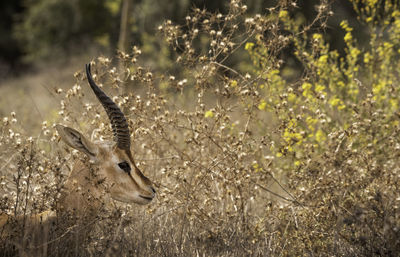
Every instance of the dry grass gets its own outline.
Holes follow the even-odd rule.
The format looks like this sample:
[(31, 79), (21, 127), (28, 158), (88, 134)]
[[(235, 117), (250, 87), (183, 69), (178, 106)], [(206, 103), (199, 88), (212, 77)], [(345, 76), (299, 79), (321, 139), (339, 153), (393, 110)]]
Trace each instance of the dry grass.
[[(49, 256), (290, 256), (395, 256), (399, 249), (399, 131), (398, 110), (389, 104), (398, 98), (387, 98), (366, 75), (372, 66), (353, 60), (354, 51), (348, 49), (347, 66), (336, 63), (333, 55), (318, 34), (307, 36), (311, 29), (323, 29), (330, 12), (329, 7), (322, 1), (313, 26), (297, 26), (288, 13), (295, 6), (282, 3), (265, 14), (246, 17), (246, 6), (238, 1), (231, 1), (229, 14), (212, 14), (196, 9), (187, 19), (187, 27), (180, 27), (168, 21), (159, 29), (165, 40), (177, 52), (176, 73), (162, 74), (140, 65), (140, 48), (119, 56), (123, 70), (113, 68), (109, 59), (100, 56), (93, 61), (94, 78), (127, 114), (132, 132), (134, 154), (139, 166), (155, 184), (158, 193), (156, 201), (146, 207), (123, 205), (117, 202), (107, 203), (100, 214), (76, 225), (72, 217), (59, 216), (46, 234)], [(43, 122), (39, 137), (32, 137), (18, 120), (19, 115), (10, 114), (2, 121), (0, 143), (2, 169), (0, 210), (15, 217), (21, 217), (53, 208), (58, 200), (60, 190), (73, 160), (85, 158), (61, 147), (52, 122)], [(93, 139), (110, 139), (112, 132), (101, 106), (93, 97), (85, 93), (89, 86), (81, 69), (75, 76), (74, 86), (58, 90), (54, 99), (61, 103), (56, 121), (92, 135)], [(281, 52), (292, 44), (305, 71), (293, 82), (288, 83), (280, 73), (283, 63)], [(34, 241), (23, 236), (26, 232), (23, 222), (15, 237), (2, 237), (3, 256), (12, 256), (18, 249), (20, 254)], [(239, 65), (228, 65), (229, 61), (243, 55), (243, 48), (247, 49), (254, 63), (245, 60)], [(394, 84), (398, 82), (395, 73), (389, 80)], [(90, 232), (83, 235), (84, 226), (90, 226)], [(353, 77), (366, 76), (355, 84)], [(293, 34), (288, 33), (288, 26), (293, 26)], [(344, 83), (336, 92), (334, 85)], [(204, 45), (198, 45), (199, 37)], [(359, 85), (356, 94), (353, 88)]]

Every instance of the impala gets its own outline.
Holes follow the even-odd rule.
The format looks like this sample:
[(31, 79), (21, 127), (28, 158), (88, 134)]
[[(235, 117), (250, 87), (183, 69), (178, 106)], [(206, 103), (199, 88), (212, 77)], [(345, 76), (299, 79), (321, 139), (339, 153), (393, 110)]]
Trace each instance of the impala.
[[(90, 63), (86, 67), (86, 73), (89, 85), (105, 110), (112, 126), (114, 142), (93, 142), (76, 130), (62, 125), (56, 125), (56, 129), (62, 140), (69, 146), (83, 153), (89, 157), (89, 162), (77, 161), (67, 179), (55, 212), (49, 211), (23, 219), (24, 223), (24, 228), (31, 227), (28, 233), (32, 231), (43, 233), (48, 227), (49, 220), (54, 220), (56, 216), (61, 217), (60, 213), (76, 216), (94, 217), (103, 205), (107, 199), (111, 198), (124, 203), (149, 204), (155, 196), (155, 191), (150, 180), (144, 176), (135, 163), (131, 149), (129, 128), (126, 118), (118, 106), (97, 86), (92, 77)], [(0, 216), (0, 232), (12, 229), (10, 216), (4, 214)], [(38, 235), (31, 235), (31, 242), (27, 243), (31, 247), (37, 244), (43, 244), (43, 239), (37, 240)], [(23, 245), (16, 248), (22, 251)], [(17, 222), (23, 220), (17, 216)], [(3, 232), (3, 236), (8, 234)]]

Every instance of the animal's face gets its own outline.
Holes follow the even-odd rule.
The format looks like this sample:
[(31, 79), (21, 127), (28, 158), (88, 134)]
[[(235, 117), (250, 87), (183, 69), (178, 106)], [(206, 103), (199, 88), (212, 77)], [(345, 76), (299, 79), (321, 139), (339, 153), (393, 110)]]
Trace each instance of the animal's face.
[(127, 203), (148, 204), (155, 196), (155, 191), (150, 180), (146, 177), (143, 174), (135, 164), (130, 151), (122, 150), (115, 146), (106, 146), (98, 146), (99, 150), (98, 158), (99, 167), (107, 182), (110, 186), (111, 197), (116, 200)]
[(79, 132), (71, 128), (60, 125), (57, 125), (56, 128), (62, 139), (70, 146), (88, 155), (93, 162), (98, 166), (100, 175), (105, 178), (105, 182), (109, 185), (109, 191), (113, 199), (123, 202), (128, 203), (146, 204), (150, 203), (155, 196), (155, 191), (150, 180), (146, 177), (143, 174), (135, 164), (132, 155), (130, 151), (118, 148), (115, 143), (94, 143), (87, 139)]

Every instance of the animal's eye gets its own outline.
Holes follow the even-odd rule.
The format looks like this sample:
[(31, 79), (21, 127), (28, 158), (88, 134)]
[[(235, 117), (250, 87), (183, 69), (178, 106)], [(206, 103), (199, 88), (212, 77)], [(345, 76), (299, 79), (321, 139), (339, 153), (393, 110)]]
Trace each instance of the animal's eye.
[(120, 163), (119, 162), (118, 166), (127, 173), (130, 173), (131, 169), (131, 168), (128, 162), (124, 161)]

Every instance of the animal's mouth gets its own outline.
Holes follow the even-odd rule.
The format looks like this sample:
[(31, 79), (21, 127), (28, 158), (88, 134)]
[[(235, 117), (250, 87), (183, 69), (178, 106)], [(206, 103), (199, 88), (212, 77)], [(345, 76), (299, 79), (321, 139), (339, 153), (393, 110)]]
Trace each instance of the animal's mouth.
[(149, 201), (152, 201), (153, 197), (143, 196), (144, 195), (139, 195), (140, 197)]

